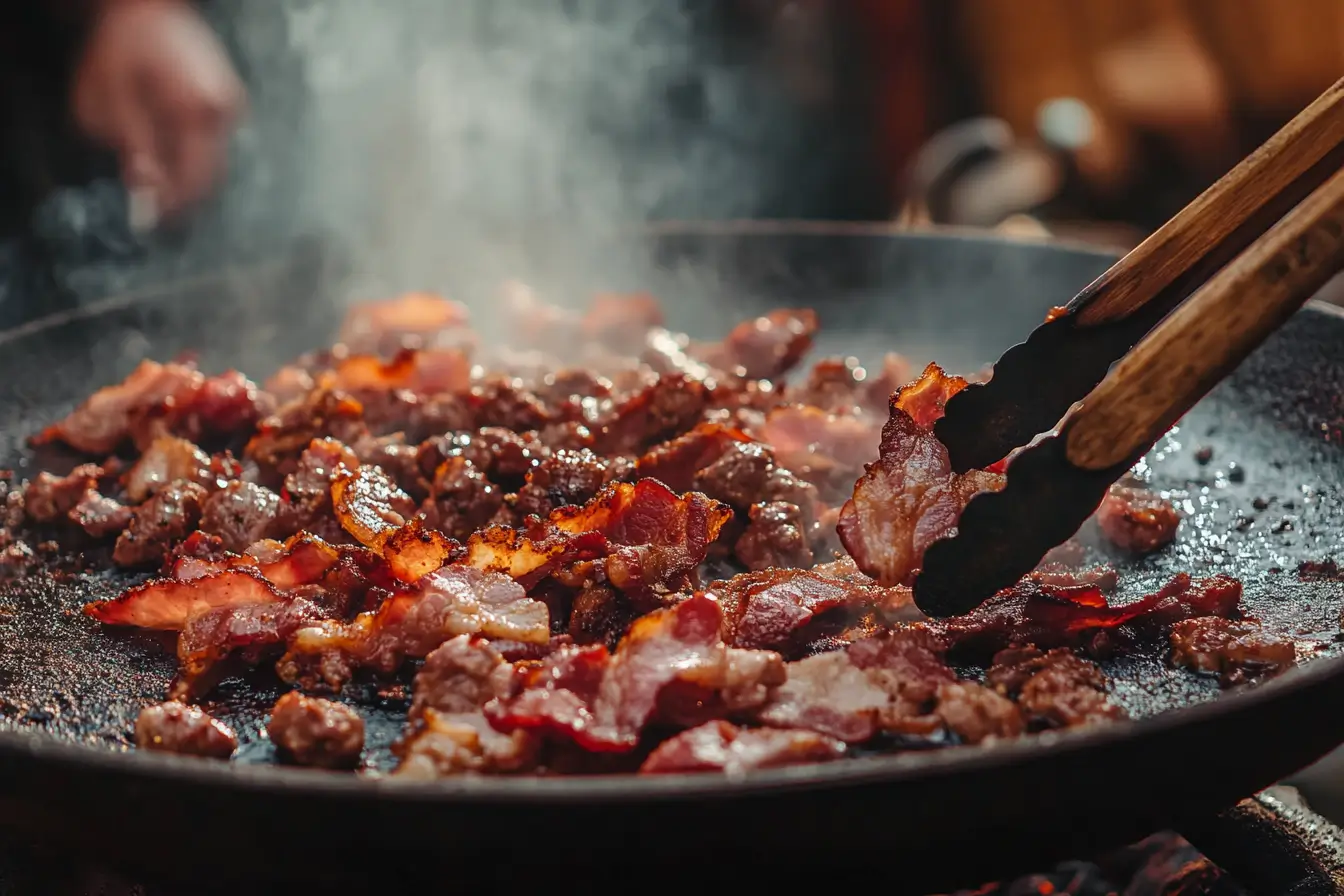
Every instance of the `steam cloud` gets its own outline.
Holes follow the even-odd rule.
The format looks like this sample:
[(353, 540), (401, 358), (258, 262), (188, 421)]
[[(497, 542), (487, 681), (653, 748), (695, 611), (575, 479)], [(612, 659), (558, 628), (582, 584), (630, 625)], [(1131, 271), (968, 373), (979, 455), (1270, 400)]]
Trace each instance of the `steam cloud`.
[[(742, 73), (718, 61), (698, 26), (695, 4), (664, 0), (434, 0), (285, 0), (279, 3), (236, 3), (224, 5), (254, 93), (253, 125), (240, 138), (244, 179), (229, 196), (224, 237), (274, 226), (331, 231), (353, 252), (351, 293), (362, 297), (408, 288), (441, 289), (470, 302), (478, 318), (488, 314), (490, 290), (507, 277), (525, 277), (553, 301), (581, 301), (592, 287), (637, 288), (651, 279), (638, 230), (649, 218), (697, 214), (731, 217), (752, 215), (761, 193), (760, 160), (780, 138), (780, 115)], [(288, 46), (274, 45), (282, 31)]]

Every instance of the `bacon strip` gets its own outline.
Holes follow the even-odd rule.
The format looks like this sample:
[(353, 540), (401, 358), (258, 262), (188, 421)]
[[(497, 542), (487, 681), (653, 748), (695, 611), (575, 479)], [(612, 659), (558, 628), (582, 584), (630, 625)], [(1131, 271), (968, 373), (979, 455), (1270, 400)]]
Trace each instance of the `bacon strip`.
[(933, 625), (956, 647), (980, 656), (1014, 645), (1032, 644), (1042, 649), (1086, 646), (1098, 632), (1113, 630), (1126, 625), (1156, 630), (1188, 618), (1207, 616), (1229, 617), (1236, 614), (1243, 589), (1239, 581), (1223, 574), (1197, 580), (1182, 572), (1156, 592), (1122, 606), (1111, 606), (1098, 584), (1084, 584), (1075, 586), (1050, 584), (1032, 577), (997, 595), (966, 616), (940, 621)]
[(84, 608), (85, 614), (105, 624), (164, 630), (181, 630), (190, 619), (212, 609), (274, 603), (285, 600), (283, 593), (256, 570), (247, 567), (221, 571), (186, 581), (171, 579), (157, 579), (128, 590), (116, 599), (87, 603)]
[(960, 377), (949, 377), (936, 365), (930, 364), (916, 382), (901, 389), (893, 399), (888, 423), (883, 428), (879, 459), (869, 466), (854, 487), (853, 497), (843, 505), (837, 527), (840, 539), (861, 570), (885, 585), (910, 584), (929, 544), (954, 532), (961, 511), (976, 493), (1001, 489), (1005, 479), (1000, 475), (976, 470), (963, 475), (953, 474), (946, 450), (933, 434), (932, 425), (941, 416), (946, 401), (967, 384)]

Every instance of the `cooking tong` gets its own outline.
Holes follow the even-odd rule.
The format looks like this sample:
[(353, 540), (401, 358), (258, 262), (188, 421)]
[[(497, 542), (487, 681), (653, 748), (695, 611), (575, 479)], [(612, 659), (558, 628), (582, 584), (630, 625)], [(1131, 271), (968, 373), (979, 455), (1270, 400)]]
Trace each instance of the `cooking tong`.
[(914, 602), (927, 614), (938, 617), (965, 614), (1036, 567), (1048, 551), (1071, 537), (1098, 507), (1109, 489), (1194, 405), (1344, 267), (1344, 83), (1342, 78), (1269, 140), (1069, 302), (1065, 309), (1001, 356), (988, 383), (970, 385), (951, 398), (935, 428), (956, 472), (985, 467), (1011, 455), (1003, 490), (978, 494), (967, 504), (955, 533), (930, 545), (914, 583)]

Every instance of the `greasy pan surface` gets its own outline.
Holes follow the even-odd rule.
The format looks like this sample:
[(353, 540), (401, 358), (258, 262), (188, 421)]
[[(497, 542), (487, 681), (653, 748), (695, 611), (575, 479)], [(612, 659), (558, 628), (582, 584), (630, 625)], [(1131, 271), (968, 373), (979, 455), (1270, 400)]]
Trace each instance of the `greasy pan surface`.
[[(1154, 589), (1176, 572), (1229, 572), (1244, 580), (1247, 610), (1300, 641), (1305, 667), (1251, 692), (1219, 696), (1216, 684), (1170, 671), (1157, 652), (1110, 662), (1115, 697), (1140, 721), (991, 749), (961, 748), (782, 770), (730, 781), (716, 776), (589, 779), (465, 779), (428, 787), (270, 767), (273, 752), (260, 729), (277, 690), (261, 676), (225, 683), (211, 708), (235, 726), (245, 743), (233, 766), (129, 752), (131, 724), (141, 704), (161, 698), (174, 665), (170, 646), (151, 636), (111, 634), (77, 612), (84, 601), (117, 593), (127, 580), (112, 574), (73, 584), (31, 583), (0, 593), (0, 820), (32, 840), (106, 852), (129, 865), (182, 873), (223, 849), (240, 874), (259, 866), (312, 880), (307, 847), (320, 848), (324, 869), (335, 874), (442, 863), (460, 877), (462, 856), (502, 853), (511, 859), (471, 863), (476, 873), (587, 861), (607, 869), (624, 858), (675, 873), (679, 856), (698, 868), (714, 854), (740, 868), (798, 844), (789, 873), (810, 861), (853, 868), (878, 855), (887, 868), (898, 851), (904, 887), (925, 889), (977, 882), (1021, 863), (1086, 852), (1225, 805), (1300, 768), (1344, 740), (1344, 716), (1318, 710), (1344, 699), (1344, 660), (1334, 659), (1344, 582), (1299, 580), (1298, 563), (1328, 557), (1344, 530), (1344, 471), (1337, 457), (1344, 377), (1344, 319), (1322, 307), (1304, 311), (1188, 417), (1148, 459), (1152, 486), (1177, 492), (1188, 514), (1176, 546), (1139, 562), (1103, 553), (1120, 571), (1126, 597)], [(708, 330), (771, 305), (815, 303), (827, 335), (820, 352), (871, 356), (891, 347), (965, 371), (990, 360), (1108, 264), (1107, 257), (1080, 251), (947, 236), (765, 232), (665, 234), (659, 245), (667, 279), (654, 283), (675, 326), (680, 315)], [(259, 378), (295, 352), (330, 340), (335, 320), (294, 299), (318, 289), (310, 265), (298, 264), (140, 300), (0, 339), (0, 464), (28, 463), (22, 440), (95, 387), (121, 378), (143, 355), (161, 359), (196, 348), (205, 367), (236, 366)], [(385, 766), (405, 709), (364, 700), (373, 764)], [(708, 812), (728, 836), (707, 841), (701, 831)], [(1192, 455), (1207, 445), (1214, 459), (1201, 467)], [(954, 862), (928, 860), (955, 849)]]

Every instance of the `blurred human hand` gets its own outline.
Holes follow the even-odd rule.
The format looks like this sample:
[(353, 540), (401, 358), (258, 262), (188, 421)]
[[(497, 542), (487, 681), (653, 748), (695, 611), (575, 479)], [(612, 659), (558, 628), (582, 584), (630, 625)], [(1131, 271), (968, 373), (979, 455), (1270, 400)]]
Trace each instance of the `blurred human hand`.
[(75, 121), (89, 136), (117, 152), (123, 179), (132, 196), (152, 204), (152, 217), (175, 217), (208, 196), (226, 168), (228, 139), (246, 104), (245, 92), (221, 44), (187, 0), (98, 0), (96, 15), (74, 76), (72, 102)]

